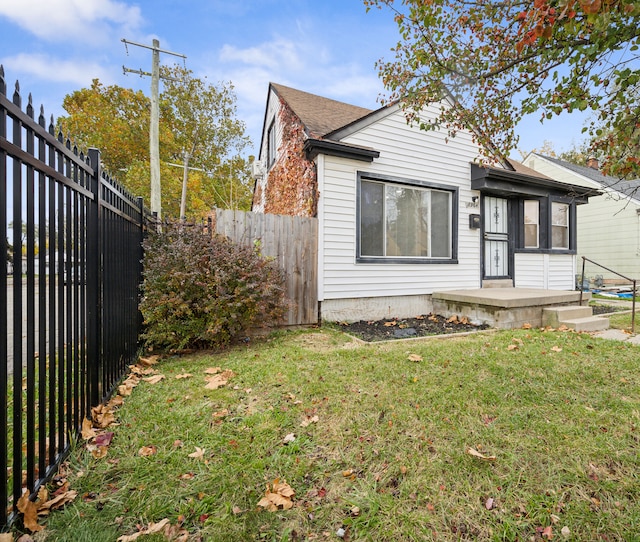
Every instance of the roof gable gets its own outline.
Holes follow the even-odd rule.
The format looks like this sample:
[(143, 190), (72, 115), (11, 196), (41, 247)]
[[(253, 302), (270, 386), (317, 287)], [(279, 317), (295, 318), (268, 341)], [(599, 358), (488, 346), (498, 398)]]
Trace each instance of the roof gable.
[(271, 87), (280, 98), (286, 102), (304, 125), (309, 136), (317, 138), (335, 131), (369, 114), (371, 110), (298, 90), (278, 84), (270, 83)]
[(591, 181), (596, 183), (602, 187), (609, 188), (631, 197), (636, 197), (640, 187), (640, 180), (627, 181), (622, 179), (605, 175), (600, 171), (591, 167), (578, 165), (552, 157), (541, 155), (537, 155), (560, 167), (562, 167)]

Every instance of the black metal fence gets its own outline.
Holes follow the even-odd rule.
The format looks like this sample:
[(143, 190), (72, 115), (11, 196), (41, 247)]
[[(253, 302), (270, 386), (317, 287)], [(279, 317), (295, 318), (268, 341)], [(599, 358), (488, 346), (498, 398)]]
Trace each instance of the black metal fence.
[(54, 473), (66, 455), (90, 409), (106, 398), (137, 354), (140, 322), (138, 303), (142, 253), (143, 209), (141, 199), (135, 198), (100, 171), (100, 151), (90, 150), (86, 157), (60, 135), (54, 135), (53, 117), (47, 130), (42, 107), (36, 121), (30, 95), (24, 113), (18, 83), (11, 100), (7, 98), (4, 70), (0, 65), (0, 238), (7, 246), (0, 253), (0, 361), (5, 360), (0, 370), (0, 468), (7, 476), (0, 476), (0, 531), (11, 521), (17, 500), (24, 491), (34, 492)]

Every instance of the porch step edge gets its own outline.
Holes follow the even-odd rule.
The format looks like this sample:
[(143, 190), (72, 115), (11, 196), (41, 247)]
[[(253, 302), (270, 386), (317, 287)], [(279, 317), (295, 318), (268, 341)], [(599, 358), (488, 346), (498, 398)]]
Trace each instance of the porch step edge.
[(576, 331), (601, 331), (609, 328), (609, 319), (607, 318), (596, 316), (592, 316), (590, 317), (576, 318), (564, 320), (560, 323)]

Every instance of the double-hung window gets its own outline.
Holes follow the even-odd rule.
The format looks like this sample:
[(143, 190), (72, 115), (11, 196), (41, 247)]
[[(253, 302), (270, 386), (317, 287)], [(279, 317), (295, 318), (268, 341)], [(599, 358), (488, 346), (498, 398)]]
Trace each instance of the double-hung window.
[(539, 248), (539, 235), (540, 213), (540, 204), (538, 200), (524, 200), (524, 248)]
[(363, 262), (373, 261), (377, 262), (384, 261), (398, 262), (411, 261), (448, 261), (454, 259), (454, 203), (456, 191), (424, 184), (406, 184), (398, 182), (390, 182), (384, 179), (362, 177), (359, 182), (358, 261)]
[(569, 249), (569, 204), (557, 202), (552, 202), (551, 206), (552, 248), (557, 249)]
[(270, 168), (274, 164), (276, 157), (276, 135), (275, 120), (270, 123), (267, 133), (267, 168)]

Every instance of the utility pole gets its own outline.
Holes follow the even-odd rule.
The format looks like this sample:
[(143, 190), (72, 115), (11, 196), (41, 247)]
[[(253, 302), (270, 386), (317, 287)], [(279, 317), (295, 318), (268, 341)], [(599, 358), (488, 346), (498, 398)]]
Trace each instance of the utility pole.
[(127, 68), (123, 66), (123, 73), (134, 73), (144, 76), (151, 76), (151, 106), (150, 129), (150, 172), (151, 176), (150, 197), (150, 208), (151, 212), (156, 214), (157, 220), (161, 220), (161, 191), (159, 145), (159, 61), (160, 53), (168, 54), (186, 59), (185, 55), (165, 50), (160, 49), (160, 45), (159, 40), (153, 39), (152, 46), (145, 45), (122, 39), (125, 46), (132, 45), (152, 50), (152, 73), (141, 70), (135, 70)]

